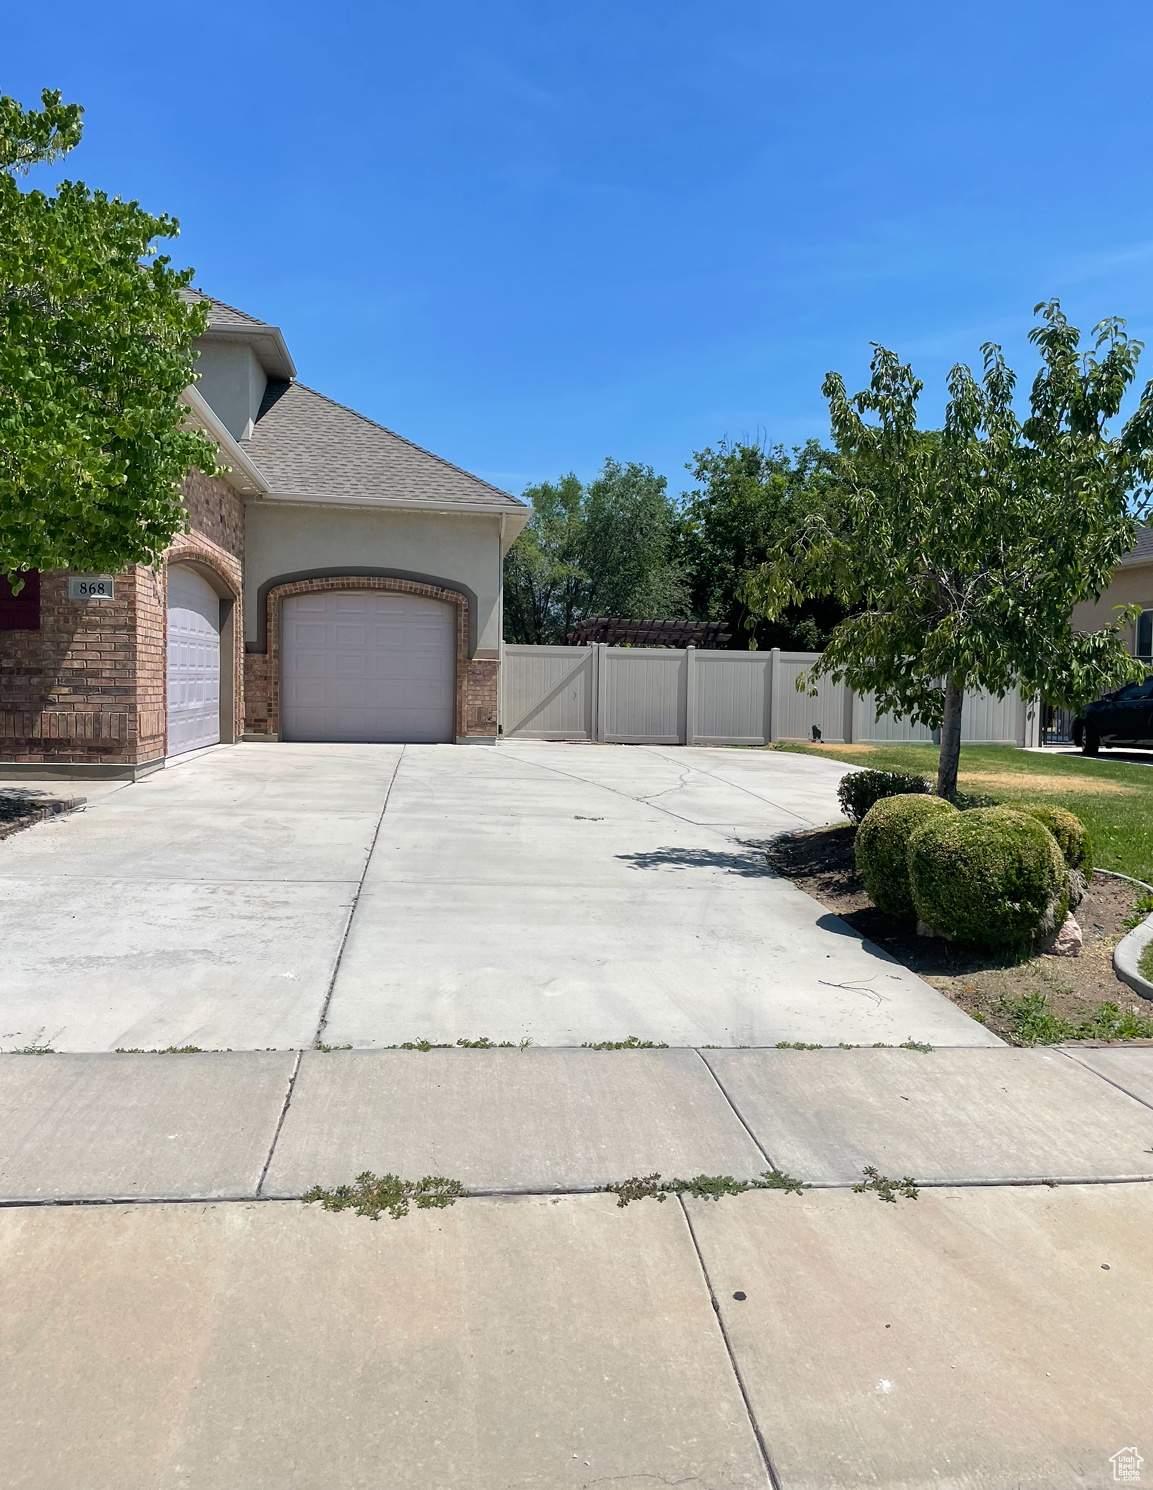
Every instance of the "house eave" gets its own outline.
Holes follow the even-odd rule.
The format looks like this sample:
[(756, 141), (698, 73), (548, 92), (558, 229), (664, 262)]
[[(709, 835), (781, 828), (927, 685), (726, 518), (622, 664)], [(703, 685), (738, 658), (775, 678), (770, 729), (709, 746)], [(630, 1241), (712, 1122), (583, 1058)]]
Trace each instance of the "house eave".
[(267, 479), (234, 438), (204, 398), (190, 385), (180, 394), (180, 400), (190, 411), (190, 423), (199, 428), (216, 443), (221, 456), (221, 464), (226, 468), (222, 478), (241, 495), (254, 497), (264, 495), (268, 489)]
[(240, 326), (236, 325), (211, 326), (197, 341), (229, 342), (246, 345), (252, 348), (265, 371), (271, 377), (282, 378), (290, 380), (296, 378), (296, 367), (279, 327), (267, 325)]
[(500, 503), (438, 501), (434, 499), (421, 499), (381, 497), (330, 496), (318, 493), (271, 490), (264, 494), (265, 501), (322, 507), (341, 507), (436, 513), (442, 515), (471, 515), (504, 516), (507, 524), (515, 524), (518, 533), (532, 516), (531, 507), (516, 508)]

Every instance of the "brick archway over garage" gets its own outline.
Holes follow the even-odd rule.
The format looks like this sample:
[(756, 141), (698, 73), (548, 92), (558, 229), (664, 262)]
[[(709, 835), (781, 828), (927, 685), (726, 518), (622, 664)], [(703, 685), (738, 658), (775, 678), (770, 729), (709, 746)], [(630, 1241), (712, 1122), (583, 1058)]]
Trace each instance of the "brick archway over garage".
[[(184, 565), (201, 573), (223, 601), (230, 602), (221, 618), (221, 743), (231, 743), (242, 734), (244, 715), (244, 660), (242, 631), (239, 622), (242, 591), (242, 577), (239, 561), (232, 555), (198, 535), (180, 535), (165, 554), (165, 602), (167, 598), (167, 571), (170, 566)], [(148, 719), (157, 734), (164, 735), (167, 754), (167, 612), (165, 604), (162, 675), (165, 680), (165, 695), (158, 701)], [(141, 705), (141, 733), (144, 734), (145, 708)]]
[[(456, 607), (455, 640), (454, 726), (456, 739), (496, 740), (499, 662), (472, 658), (468, 655), (469, 601), (461, 592), (440, 586), (380, 576), (337, 576), (294, 581), (269, 588), (266, 598), (267, 626), (267, 653), (246, 656), (246, 697), (250, 700), (249, 735), (280, 737), (281, 647), (281, 604), (287, 598), (315, 593), (371, 591), (419, 596)], [(258, 701), (263, 694), (264, 718)]]

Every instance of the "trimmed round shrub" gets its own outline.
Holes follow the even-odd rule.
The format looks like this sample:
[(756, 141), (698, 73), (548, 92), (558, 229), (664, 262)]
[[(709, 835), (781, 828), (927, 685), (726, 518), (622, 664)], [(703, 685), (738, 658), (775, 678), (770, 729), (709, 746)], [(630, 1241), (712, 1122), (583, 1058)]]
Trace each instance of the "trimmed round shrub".
[(1002, 807), (943, 815), (918, 827), (908, 842), (908, 867), (913, 899), (919, 919), (949, 939), (990, 950), (1024, 947), (1040, 932), (1063, 923), (1068, 908), (1068, 871), (1055, 838), (1039, 820), (1024, 812)]
[(1089, 833), (1080, 819), (1065, 809), (1045, 804), (1024, 804), (1019, 810), (1041, 821), (1056, 840), (1069, 869), (1081, 871), (1087, 882), (1091, 880), (1093, 867), (1093, 846)]
[(857, 832), (854, 847), (856, 865), (862, 875), (868, 896), (879, 909), (901, 919), (910, 920), (916, 915), (909, 877), (907, 852), (910, 835), (928, 821), (937, 817), (958, 815), (952, 804), (936, 796), (916, 794), (883, 797), (868, 810)]
[(885, 798), (911, 794), (929, 794), (932, 790), (932, 783), (919, 775), (896, 771), (862, 770), (849, 773), (842, 780), (838, 788), (838, 798), (845, 816), (852, 822), (860, 823), (875, 803)]
[(953, 795), (952, 800), (959, 810), (965, 811), (998, 806), (1002, 804), (1000, 799), (986, 794), (966, 792), (958, 789)]

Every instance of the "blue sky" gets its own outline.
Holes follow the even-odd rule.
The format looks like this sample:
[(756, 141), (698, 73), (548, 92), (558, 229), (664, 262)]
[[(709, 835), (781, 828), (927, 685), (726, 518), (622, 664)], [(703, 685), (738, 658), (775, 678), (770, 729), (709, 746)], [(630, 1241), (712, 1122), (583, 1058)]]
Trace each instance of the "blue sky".
[(1034, 367), (1025, 339), (1034, 302), (1057, 294), (1082, 328), (1116, 313), (1151, 344), (1143, 372), (1153, 377), (1152, 5), (1121, 0), (790, 4), (636, 0), (394, 4), (202, 3), (193, 8), (63, 2), (8, 14), (0, 90), (31, 104), (45, 85), (86, 106), (86, 139), (65, 166), (52, 169), (180, 217), (175, 261), (195, 265), (201, 288), (283, 327), (303, 380), (511, 491), (571, 469), (590, 477), (606, 455), (652, 464), (682, 490), (691, 452), (728, 434), (791, 443), (828, 433), (820, 380), (833, 367), (855, 388), (866, 380), (870, 340), (894, 346), (926, 380), (925, 422), (939, 418), (946, 370), (990, 339), (1003, 342), (1026, 387)]

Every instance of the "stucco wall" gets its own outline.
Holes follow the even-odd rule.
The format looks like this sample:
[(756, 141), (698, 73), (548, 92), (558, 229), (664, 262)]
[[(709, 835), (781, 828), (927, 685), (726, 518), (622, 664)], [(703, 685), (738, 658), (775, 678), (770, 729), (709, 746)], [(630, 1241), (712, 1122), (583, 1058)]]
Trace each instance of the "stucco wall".
[[(1121, 567), (1112, 583), (1096, 605), (1086, 604), (1075, 607), (1072, 617), (1072, 628), (1077, 631), (1092, 631), (1107, 625), (1116, 619), (1113, 608), (1120, 605), (1137, 604), (1143, 609), (1153, 609), (1153, 563)], [(1127, 644), (1131, 652), (1135, 645), (1134, 629), (1131, 625), (1127, 631)]]
[(249, 651), (262, 650), (259, 595), (264, 585), (327, 569), (393, 571), (404, 577), (452, 588), (463, 586), (475, 596), (475, 650), (496, 657), (499, 644), (499, 517), (494, 514), (464, 515), (339, 507), (258, 500), (246, 504), (244, 619), (245, 646)]
[(197, 371), (199, 378), (197, 389), (236, 440), (249, 439), (267, 384), (267, 377), (254, 351), (248, 346), (238, 343), (201, 340), (195, 344), (198, 354)]

